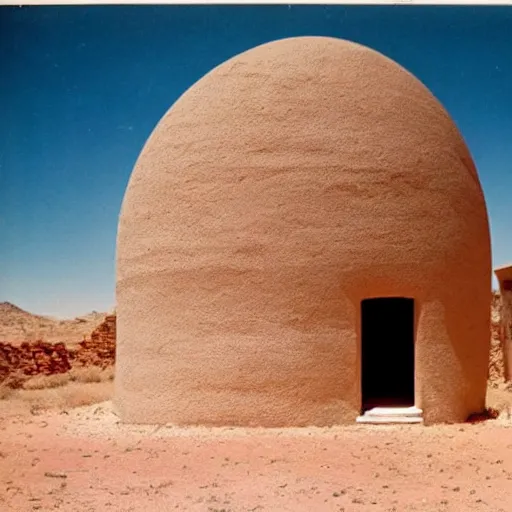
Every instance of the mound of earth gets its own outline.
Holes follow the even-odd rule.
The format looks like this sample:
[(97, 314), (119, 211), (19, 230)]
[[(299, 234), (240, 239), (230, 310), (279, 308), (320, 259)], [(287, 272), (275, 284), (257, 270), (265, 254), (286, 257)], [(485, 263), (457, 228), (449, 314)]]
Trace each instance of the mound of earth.
[(107, 313), (94, 311), (84, 316), (64, 320), (30, 313), (9, 302), (2, 302), (0, 306), (0, 341), (8, 342), (13, 344), (41, 340), (51, 343), (61, 343), (72, 344), (80, 342), (92, 332), (104, 319)]

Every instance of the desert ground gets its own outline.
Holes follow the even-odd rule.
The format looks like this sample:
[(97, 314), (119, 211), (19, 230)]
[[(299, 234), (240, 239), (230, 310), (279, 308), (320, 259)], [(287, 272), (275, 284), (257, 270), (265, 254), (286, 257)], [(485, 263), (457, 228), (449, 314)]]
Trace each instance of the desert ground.
[[(326, 428), (255, 429), (125, 425), (120, 423), (112, 404), (115, 370), (109, 358), (103, 367), (91, 364), (76, 367), (77, 358), (69, 371), (46, 374), (25, 375), (19, 381), (14, 367), (7, 365), (8, 376), (0, 385), (0, 512), (49, 511), (200, 511), (209, 512), (290, 511), (401, 512), (405, 511), (452, 512), (470, 511), (512, 512), (512, 388), (501, 381), (502, 363), (496, 352), (491, 358), (487, 408), (490, 419), (476, 418), (463, 424), (430, 426), (412, 425), (360, 425)], [(49, 323), (8, 304), (0, 321), (0, 334), (7, 342), (9, 333), (33, 331), (39, 333)], [(101, 344), (115, 340), (115, 320), (95, 330), (97, 356), (102, 355)], [(71, 345), (83, 335), (65, 323), (61, 325), (50, 324), (54, 339), (60, 340), (72, 335)], [(26, 359), (24, 364), (31, 368), (37, 361)], [(41, 368), (49, 368), (47, 360)]]
[[(430, 511), (477, 511), (510, 512), (512, 508), (512, 420), (503, 412), (498, 419), (454, 425), (430, 426), (361, 426), (293, 429), (191, 428), (126, 425), (120, 423), (109, 400), (76, 407), (82, 397), (98, 401), (112, 393), (112, 382), (70, 382), (57, 388), (18, 390), (18, 394), (0, 402), (0, 511), (159, 511), (182, 510), (213, 512), (228, 511)], [(509, 391), (490, 390), (490, 400), (502, 408), (511, 402), (512, 395)]]

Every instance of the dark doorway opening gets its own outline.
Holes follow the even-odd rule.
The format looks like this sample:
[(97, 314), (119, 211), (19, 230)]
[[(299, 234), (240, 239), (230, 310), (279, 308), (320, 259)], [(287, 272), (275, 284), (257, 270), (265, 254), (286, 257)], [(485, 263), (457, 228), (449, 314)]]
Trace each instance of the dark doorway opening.
[(390, 298), (376, 298), (363, 300), (361, 304), (362, 390), (362, 413), (375, 407), (408, 407), (414, 405), (414, 299), (392, 297)]

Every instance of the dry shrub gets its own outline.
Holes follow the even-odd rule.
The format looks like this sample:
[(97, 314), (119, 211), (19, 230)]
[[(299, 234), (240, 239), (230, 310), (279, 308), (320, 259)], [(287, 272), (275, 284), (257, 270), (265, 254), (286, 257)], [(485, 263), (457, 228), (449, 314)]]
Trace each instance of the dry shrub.
[(15, 373), (0, 381), (0, 418), (6, 418), (34, 414), (38, 414), (42, 411), (52, 409), (63, 410), (103, 402), (111, 399), (113, 395), (113, 385), (114, 367), (109, 367), (104, 370), (89, 367), (76, 369), (66, 373), (47, 376), (41, 375), (30, 377)]
[(107, 381), (113, 381), (115, 376), (115, 367), (113, 366), (107, 366), (103, 371), (104, 380)]
[(30, 378), (20, 373), (12, 373), (0, 381), (0, 400), (10, 401), (14, 409), (26, 408), (29, 403), (29, 409), (33, 412), (41, 409), (75, 407), (82, 405), (87, 405), (111, 399), (113, 389), (112, 382), (114, 378), (115, 367), (111, 366), (104, 369), (96, 366), (74, 368), (67, 373), (48, 375), (36, 375)]
[(10, 398), (13, 394), (16, 389), (20, 388), (27, 379), (27, 377), (23, 373), (16, 371), (18, 372), (13, 372), (5, 376), (0, 382), (0, 400), (4, 400)]
[(114, 371), (113, 367), (108, 367), (104, 370), (97, 366), (87, 366), (83, 367), (79, 367), (73, 368), (70, 372), (70, 379), (75, 382), (86, 383), (96, 383), (109, 381), (113, 380), (114, 375)]
[(13, 395), (14, 391), (14, 390), (9, 384), (6, 379), (5, 381), (1, 382), (0, 385), (0, 400), (5, 400), (9, 398)]
[(73, 382), (90, 383), (98, 383), (102, 381), (102, 371), (100, 367), (96, 366), (85, 366), (83, 367), (78, 367), (70, 369), (70, 377)]
[(60, 387), (68, 383), (70, 378), (69, 373), (59, 373), (61, 374), (43, 375), (37, 375), (27, 380), (23, 385), (23, 389), (28, 390), (38, 390), (55, 388)]
[(111, 399), (113, 394), (113, 385), (111, 382), (93, 383), (79, 383), (69, 382), (67, 385), (55, 388), (33, 389), (25, 389), (13, 390), (9, 400), (4, 400), (0, 408), (0, 416), (5, 417), (29, 413), (36, 414), (41, 411), (52, 409), (64, 410), (106, 401)]
[(103, 382), (99, 383), (71, 384), (65, 388), (62, 389), (61, 398), (62, 396), (62, 403), (61, 407), (66, 408), (71, 408), (89, 405), (106, 401), (111, 399), (113, 395), (113, 386), (111, 382)]

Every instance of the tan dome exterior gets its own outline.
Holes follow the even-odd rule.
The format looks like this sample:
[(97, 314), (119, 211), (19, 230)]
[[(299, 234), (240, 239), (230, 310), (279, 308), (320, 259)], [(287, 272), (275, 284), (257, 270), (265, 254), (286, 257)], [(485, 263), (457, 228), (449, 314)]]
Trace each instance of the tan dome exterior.
[[(414, 401), (423, 411), (425, 423), (461, 421), (484, 406), (489, 348), (491, 285), (490, 240), (485, 202), (471, 156), (450, 116), (419, 81), (393, 61), (363, 46), (332, 38), (302, 37), (271, 42), (243, 53), (217, 67), (187, 91), (159, 122), (142, 152), (131, 177), (122, 208), (118, 232), (117, 283), (118, 342), (115, 405), (124, 422), (220, 425), (302, 426), (353, 423), (361, 411), (361, 300), (378, 297), (414, 298)], [(393, 339), (384, 342), (393, 350)]]

